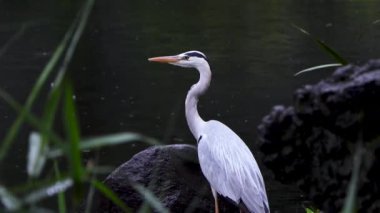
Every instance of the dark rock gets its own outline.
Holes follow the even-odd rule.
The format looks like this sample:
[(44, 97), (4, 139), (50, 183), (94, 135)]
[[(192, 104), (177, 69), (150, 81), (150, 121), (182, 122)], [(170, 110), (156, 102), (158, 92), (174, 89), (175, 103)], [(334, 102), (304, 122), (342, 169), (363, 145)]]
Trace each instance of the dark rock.
[(363, 144), (365, 151), (361, 168), (358, 198), (358, 207), (360, 212), (380, 212), (380, 176), (378, 170), (380, 163), (380, 152), (378, 140), (380, 133), (380, 100), (380, 60), (373, 60), (362, 66), (350, 65), (339, 69), (330, 77), (314, 85), (309, 85), (297, 90), (294, 95), (294, 106), (275, 106), (270, 114), (264, 117), (259, 129), (260, 147), (264, 154), (263, 162), (272, 170), (276, 178), (284, 183), (296, 183), (306, 196), (314, 202), (318, 207), (327, 212), (339, 212), (342, 208), (352, 170), (353, 154), (359, 142)]
[[(164, 206), (166, 206), (172, 212), (214, 212), (214, 202), (208, 182), (202, 175), (198, 161), (196, 147), (191, 145), (177, 144), (179, 145), (153, 146), (137, 154), (131, 159), (119, 167), (108, 176), (104, 182), (109, 187), (133, 210), (138, 210), (144, 202), (142, 196), (131, 187), (131, 183), (138, 183), (146, 187), (158, 197)], [(100, 196), (97, 211), (100, 212), (123, 212), (119, 208), (106, 198)], [(222, 198), (219, 198), (221, 212), (239, 212), (237, 208)]]

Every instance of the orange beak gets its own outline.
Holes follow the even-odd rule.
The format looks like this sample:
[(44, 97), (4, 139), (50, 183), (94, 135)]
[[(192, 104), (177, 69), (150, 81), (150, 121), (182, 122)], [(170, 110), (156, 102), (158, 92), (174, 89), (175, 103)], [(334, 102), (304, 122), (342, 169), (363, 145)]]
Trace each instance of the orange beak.
[(178, 62), (180, 60), (178, 56), (160, 56), (162, 57), (157, 57), (149, 58), (148, 61), (152, 62), (167, 63), (171, 63)]

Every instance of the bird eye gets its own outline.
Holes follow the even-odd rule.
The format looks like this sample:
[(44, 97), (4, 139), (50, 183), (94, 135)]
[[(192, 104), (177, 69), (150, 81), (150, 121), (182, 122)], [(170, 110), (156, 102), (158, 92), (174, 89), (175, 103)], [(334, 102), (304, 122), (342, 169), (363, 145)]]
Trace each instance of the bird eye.
[(184, 56), (183, 59), (185, 60), (189, 60), (190, 57), (188, 56)]

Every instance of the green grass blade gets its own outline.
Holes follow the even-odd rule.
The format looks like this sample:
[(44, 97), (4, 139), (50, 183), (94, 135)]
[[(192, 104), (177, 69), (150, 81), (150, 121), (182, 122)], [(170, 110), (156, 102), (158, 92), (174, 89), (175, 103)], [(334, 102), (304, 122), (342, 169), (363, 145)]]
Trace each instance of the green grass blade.
[(361, 144), (358, 144), (358, 148), (356, 150), (353, 160), (353, 168), (349, 185), (347, 192), (342, 213), (351, 213), (356, 212), (356, 200), (358, 188), (359, 177), (361, 164), (362, 158), (362, 149)]
[(102, 193), (102, 194), (125, 212), (132, 212), (132, 211), (114, 192), (101, 182), (96, 180), (92, 180), (91, 183), (94, 187)]
[(312, 40), (316, 43), (317, 43), (319, 47), (331, 56), (336, 62), (341, 64), (344, 65), (348, 64), (348, 61), (345, 59), (332, 48), (319, 39), (316, 38), (309, 33), (309, 32), (302, 28), (294, 24), (292, 24), (292, 26), (301, 32), (306, 35)]
[[(66, 213), (67, 211), (66, 205), (66, 201), (64, 191), (63, 193), (62, 191), (58, 193), (58, 198), (57, 196), (58, 202), (58, 207), (59, 213)], [(60, 169), (59, 169), (57, 161), (55, 159), (54, 163), (54, 167), (55, 175), (56, 180), (60, 180), (61, 178), (61, 176)]]
[(77, 119), (76, 111), (73, 99), (73, 90), (71, 84), (65, 81), (67, 68), (71, 61), (77, 46), (82, 35), (86, 25), (94, 3), (94, 0), (87, 0), (84, 5), (79, 17), (79, 21), (68, 47), (57, 77), (55, 81), (55, 86), (60, 87), (61, 83), (64, 82), (64, 122), (65, 128), (68, 138), (70, 142), (68, 155), (70, 164), (71, 174), (74, 181), (74, 185), (75, 197), (74, 201), (79, 201), (81, 197), (82, 192), (82, 188), (81, 184), (85, 173), (81, 160), (80, 143), (79, 123)]
[[(69, 142), (69, 149), (67, 155), (69, 159), (71, 174), (75, 184), (76, 193), (80, 193), (81, 191), (79, 186), (82, 182), (85, 171), (83, 167), (81, 159), (80, 145), (80, 138), (79, 123), (77, 119), (76, 111), (73, 99), (73, 90), (71, 84), (66, 81), (64, 85), (64, 100), (63, 115), (64, 123), (66, 134), (68, 138), (67, 139)], [(77, 194), (78, 200), (81, 195)]]
[(170, 211), (162, 205), (161, 201), (148, 189), (141, 185), (136, 183), (132, 183), (131, 186), (138, 192), (143, 196), (145, 202), (146, 202), (154, 209), (158, 212), (163, 213), (169, 213)]
[(320, 65), (308, 68), (300, 71), (294, 74), (294, 76), (297, 76), (304, 73), (316, 70), (321, 69), (332, 67), (336, 67), (341, 66), (343, 65), (338, 63), (334, 63), (332, 64), (328, 64)]
[(94, 197), (95, 193), (95, 189), (94, 186), (91, 185), (89, 189), (89, 190), (86, 201), (85, 213), (90, 213), (92, 212), (91, 209), (93, 206)]
[(322, 49), (326, 51), (328, 53), (334, 58), (336, 62), (341, 63), (343, 65), (347, 65), (348, 63), (348, 61), (341, 56), (334, 50), (322, 41), (318, 39), (316, 39), (316, 41)]
[[(39, 152), (44, 154), (44, 156), (45, 160), (47, 156), (47, 152), (49, 149), (49, 143), (51, 140), (49, 136), (50, 133), (53, 132), (53, 125), (60, 100), (61, 95), (62, 91), (62, 87), (58, 87), (53, 89), (49, 96), (43, 113), (42, 124), (44, 128), (49, 134), (43, 133), (42, 131), (41, 138), (41, 146)], [(63, 195), (60, 195), (63, 193), (58, 194), (59, 200), (60, 200)], [(56, 167), (56, 163), (55, 161), (55, 165)], [(61, 203), (58, 204), (61, 205)]]
[(44, 124), (47, 129), (51, 129), (52, 125), (53, 125), (57, 110), (58, 106), (59, 106), (60, 100), (62, 93), (62, 87), (54, 87), (49, 96), (47, 101), (45, 105), (43, 116), (43, 122)]
[(21, 201), (17, 198), (10, 192), (4, 187), (0, 185), (0, 199), (2, 203), (7, 210), (12, 211), (18, 210), (21, 206)]
[(314, 211), (309, 208), (305, 208), (306, 213), (314, 213)]
[(318, 209), (313, 208), (309, 207), (306, 207), (305, 209), (306, 213), (320, 213), (320, 210)]
[(143, 213), (152, 212), (152, 211), (150, 206), (145, 200), (139, 208), (137, 212), (138, 213)]

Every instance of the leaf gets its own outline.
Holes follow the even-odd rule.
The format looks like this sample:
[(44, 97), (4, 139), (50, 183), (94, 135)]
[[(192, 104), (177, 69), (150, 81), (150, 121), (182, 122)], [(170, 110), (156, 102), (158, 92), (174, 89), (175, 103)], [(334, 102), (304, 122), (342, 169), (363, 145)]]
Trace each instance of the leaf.
[(101, 182), (96, 180), (92, 180), (91, 183), (95, 188), (99, 190), (102, 194), (125, 212), (132, 212), (132, 211), (116, 194), (105, 185)]
[(334, 63), (332, 64), (328, 64), (320, 65), (308, 68), (300, 71), (293, 75), (296, 76), (297, 76), (306, 72), (314, 71), (315, 70), (327, 68), (332, 67), (336, 67), (341, 66), (343, 65), (338, 63)]
[(44, 165), (45, 165), (46, 159), (47, 146), (42, 143), (42, 139), (39, 133), (35, 132), (32, 132), (29, 137), (29, 149), (27, 159), (27, 172), (29, 176), (34, 177), (38, 177), (41, 172)]
[(348, 64), (348, 61), (345, 59), (332, 48), (330, 47), (322, 41), (314, 37), (308, 32), (304, 29), (294, 24), (292, 24), (293, 27), (297, 29), (301, 32), (306, 35), (320, 46), (320, 48), (330, 55), (336, 62), (341, 64), (344, 65)]
[[(57, 196), (58, 201), (58, 205), (59, 213), (66, 213), (66, 202), (65, 195), (62, 190), (61, 192), (58, 193), (58, 198)], [(61, 179), (60, 169), (59, 169), (57, 161), (55, 159), (54, 164), (54, 168), (55, 176), (57, 180)]]
[(356, 212), (356, 200), (358, 188), (359, 177), (361, 164), (362, 160), (362, 156), (363, 152), (361, 143), (358, 143), (358, 146), (356, 150), (355, 154), (353, 158), (353, 168), (350, 181), (347, 192), (342, 213), (351, 213)]
[(145, 201), (154, 209), (158, 212), (163, 213), (169, 213), (170, 211), (162, 205), (161, 201), (148, 189), (141, 185), (136, 183), (133, 183), (131, 184), (132, 188), (133, 188), (142, 195)]
[(91, 149), (100, 147), (104, 146), (117, 145), (124, 143), (134, 142), (135, 141), (142, 141), (148, 144), (154, 145), (158, 145), (160, 144), (157, 140), (147, 137), (141, 135), (136, 133), (132, 133), (126, 132), (128, 133), (122, 133), (109, 135), (98, 137), (87, 139), (82, 141), (81, 144), (81, 149)]
[[(80, 143), (80, 149), (82, 150), (86, 150), (98, 148), (106, 146), (121, 145), (119, 144), (129, 143), (137, 141), (141, 141), (148, 144), (153, 145), (159, 145), (160, 143), (156, 140), (152, 138), (141, 135), (136, 133), (126, 132), (124, 133), (119, 133), (102, 136), (86, 139), (82, 140)], [(48, 155), (49, 158), (55, 158), (63, 155), (64, 152), (62, 147), (57, 149), (54, 149), (49, 152)]]
[(17, 198), (10, 192), (4, 187), (0, 185), (0, 199), (2, 203), (5, 207), (7, 210), (12, 211), (18, 210), (21, 206), (21, 201)]
[(92, 212), (91, 209), (92, 208), (95, 194), (95, 188), (91, 185), (89, 189), (89, 193), (88, 191), (85, 207), (86, 205), (85, 209), (85, 213), (89, 213)]
[(29, 194), (24, 198), (24, 202), (27, 204), (34, 204), (43, 199), (52, 197), (53, 196), (61, 192), (63, 192), (70, 188), (72, 185), (73, 187), (73, 180), (70, 178), (69, 178), (62, 180), (58, 181), (51, 185), (37, 190)]

